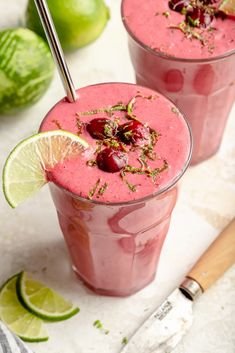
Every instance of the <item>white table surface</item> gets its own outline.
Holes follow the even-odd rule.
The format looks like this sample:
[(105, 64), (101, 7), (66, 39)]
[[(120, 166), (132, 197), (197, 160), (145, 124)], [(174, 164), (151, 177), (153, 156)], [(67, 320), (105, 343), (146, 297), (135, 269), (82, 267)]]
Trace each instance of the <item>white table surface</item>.
[[(129, 337), (132, 333), (148, 315), (180, 281), (200, 255), (215, 238), (220, 230), (234, 217), (235, 211), (235, 109), (233, 109), (227, 125), (222, 145), (218, 154), (210, 160), (188, 170), (181, 183), (181, 193), (173, 217), (169, 233), (163, 249), (157, 276), (154, 282), (142, 291), (128, 298), (112, 298), (95, 295), (80, 283), (72, 272), (66, 248), (57, 221), (55, 211), (47, 187), (43, 189), (34, 197), (15, 210), (9, 208), (0, 190), (0, 284), (11, 275), (23, 270), (33, 273), (35, 278), (42, 280), (78, 305), (82, 312), (68, 321), (47, 325), (50, 337), (47, 343), (29, 344), (36, 353), (118, 353), (123, 336)], [(188, 334), (176, 349), (174, 353), (235, 353), (235, 267), (232, 268), (194, 304), (194, 322)], [(112, 81), (134, 82), (133, 70), (128, 55), (126, 35), (119, 14), (120, 0), (107, 0), (111, 10), (111, 20), (100, 38), (94, 43), (81, 50), (67, 56), (68, 64), (77, 87), (99, 82)], [(40, 121), (51, 106), (64, 95), (63, 89), (57, 73), (50, 88), (42, 99), (30, 109), (12, 117), (0, 117), (0, 172), (7, 155), (17, 142), (37, 131)], [(0, 28), (16, 26), (22, 22), (26, 0), (0, 0)], [(93, 323), (98, 318), (110, 332), (107, 336), (93, 327)]]

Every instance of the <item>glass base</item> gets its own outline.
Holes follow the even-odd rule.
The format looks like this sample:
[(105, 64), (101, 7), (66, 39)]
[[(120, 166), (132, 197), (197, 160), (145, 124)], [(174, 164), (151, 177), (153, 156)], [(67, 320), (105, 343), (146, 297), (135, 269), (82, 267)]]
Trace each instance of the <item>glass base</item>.
[(104, 296), (124, 297), (126, 297), (132, 295), (144, 288), (152, 282), (155, 278), (156, 273), (154, 273), (150, 280), (143, 285), (139, 287), (135, 288), (131, 288), (125, 291), (121, 291), (113, 289), (109, 289), (97, 288), (95, 287), (84, 279), (78, 272), (75, 266), (73, 265), (72, 264), (72, 268), (79, 280), (84, 283), (84, 284), (87, 288), (91, 290), (95, 293)]

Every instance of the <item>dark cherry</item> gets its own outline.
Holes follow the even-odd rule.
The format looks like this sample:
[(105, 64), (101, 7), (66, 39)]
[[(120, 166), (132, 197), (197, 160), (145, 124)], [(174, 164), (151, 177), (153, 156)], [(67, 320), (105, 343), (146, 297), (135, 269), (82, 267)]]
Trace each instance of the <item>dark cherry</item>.
[(173, 10), (177, 12), (181, 12), (184, 8), (187, 8), (190, 4), (190, 0), (170, 0), (169, 3), (169, 7)]
[(150, 133), (149, 128), (145, 126), (140, 122), (135, 120), (132, 120), (120, 126), (119, 127), (119, 133), (118, 133), (120, 138), (124, 143), (129, 144), (131, 143), (135, 145), (142, 145), (149, 144), (150, 140)]
[(97, 164), (99, 168), (100, 169), (106, 172), (114, 173), (119, 171), (124, 167), (126, 166), (128, 160), (127, 155), (127, 154), (119, 150), (115, 150), (111, 148), (105, 148), (105, 149), (98, 153), (96, 160)]
[(212, 5), (220, 1), (218, 0), (201, 0), (201, 2), (205, 5)]
[(208, 27), (211, 23), (213, 19), (213, 15), (212, 15), (201, 8), (192, 8), (191, 10), (187, 12), (186, 16), (186, 20), (191, 26), (196, 27), (200, 27), (204, 28)]
[(220, 19), (224, 20), (229, 16), (227, 15), (223, 12), (218, 10), (218, 11), (215, 12), (215, 16), (216, 18), (220, 18)]
[(103, 118), (98, 118), (91, 120), (87, 125), (87, 130), (91, 136), (95, 139), (100, 139), (109, 138), (115, 136), (117, 132), (117, 124), (113, 121), (109, 119)]

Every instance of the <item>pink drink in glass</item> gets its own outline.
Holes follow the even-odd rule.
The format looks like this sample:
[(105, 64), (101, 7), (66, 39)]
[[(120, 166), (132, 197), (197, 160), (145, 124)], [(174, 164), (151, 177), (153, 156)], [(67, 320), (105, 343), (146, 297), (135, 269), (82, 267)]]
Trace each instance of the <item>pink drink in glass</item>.
[[(85, 284), (99, 294), (122, 296), (130, 295), (150, 283), (154, 278), (162, 246), (169, 227), (170, 217), (177, 198), (176, 182), (180, 179), (187, 167), (191, 154), (191, 134), (185, 119), (175, 106), (163, 96), (149, 89), (130, 84), (118, 83), (110, 83), (85, 87), (78, 90), (78, 100), (74, 103), (68, 103), (65, 99), (59, 102), (47, 115), (41, 125), (40, 131), (52, 130), (60, 128), (78, 134), (89, 143), (89, 149), (76, 159), (66, 161), (48, 172), (51, 193), (57, 210), (60, 225), (65, 238), (75, 271)], [(107, 147), (107, 141), (93, 138), (89, 132), (88, 126), (93, 119), (104, 119), (112, 120), (119, 127), (108, 141), (110, 149), (112, 141), (121, 142), (121, 126), (138, 118), (150, 134), (145, 141), (137, 139), (134, 146), (126, 141), (124, 154), (128, 157), (127, 165), (137, 169), (134, 174), (123, 168), (117, 172), (108, 172), (101, 169), (94, 163), (98, 154)], [(153, 132), (156, 139), (147, 162), (140, 162), (139, 156), (152, 141), (147, 139)], [(130, 101), (134, 102), (132, 116), (128, 115), (126, 108)], [(117, 106), (125, 108), (117, 111)]]
[(210, 25), (205, 28), (184, 27), (189, 29), (200, 36), (200, 40), (182, 32), (178, 26), (186, 18), (182, 13), (171, 10), (166, 0), (151, 0), (147, 2), (143, 0), (122, 0), (122, 15), (124, 24), (128, 33), (130, 55), (136, 76), (137, 83), (157, 90), (168, 97), (186, 114), (192, 128), (194, 143), (194, 147), (191, 164), (196, 164), (214, 155), (219, 148), (227, 119), (235, 98), (235, 19), (229, 18), (214, 17)]

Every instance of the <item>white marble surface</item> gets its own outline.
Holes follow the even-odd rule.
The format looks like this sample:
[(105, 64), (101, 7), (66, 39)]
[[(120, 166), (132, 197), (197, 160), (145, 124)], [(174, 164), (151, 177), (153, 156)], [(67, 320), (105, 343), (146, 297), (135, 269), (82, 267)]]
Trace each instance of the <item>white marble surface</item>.
[[(101, 353), (118, 353), (123, 336), (128, 337), (148, 315), (179, 282), (199, 256), (215, 238), (219, 231), (234, 217), (235, 211), (235, 109), (233, 109), (228, 122), (220, 151), (214, 158), (195, 167), (189, 169), (182, 181), (180, 197), (174, 213), (170, 230), (163, 249), (157, 278), (149, 287), (130, 297), (122, 299), (97, 296), (85, 288), (75, 277), (71, 270), (67, 252), (58, 226), (55, 212), (46, 186), (36, 197), (14, 210), (9, 209), (0, 190), (0, 283), (13, 274), (23, 269), (32, 272), (35, 277), (46, 282), (79, 305), (81, 312), (69, 321), (47, 325), (51, 339), (47, 343), (30, 344), (35, 353), (86, 353), (90, 352)], [(233, 267), (194, 304), (195, 317), (193, 326), (180, 345), (176, 348), (175, 353), (235, 353), (235, 267)], [(125, 31), (122, 26), (119, 13), (120, 0), (107, 0), (111, 8), (111, 19), (102, 36), (93, 44), (66, 57), (77, 87), (99, 82), (112, 81), (123, 81), (134, 82), (134, 76), (128, 54)], [(46, 95), (34, 107), (14, 117), (0, 117), (0, 171), (8, 153), (18, 141), (36, 131), (43, 116), (54, 103), (65, 94), (57, 74)], [(0, 28), (15, 26), (22, 22), (26, 0), (0, 0)], [(93, 327), (93, 322), (97, 319), (101, 320), (110, 333), (106, 335)]]

